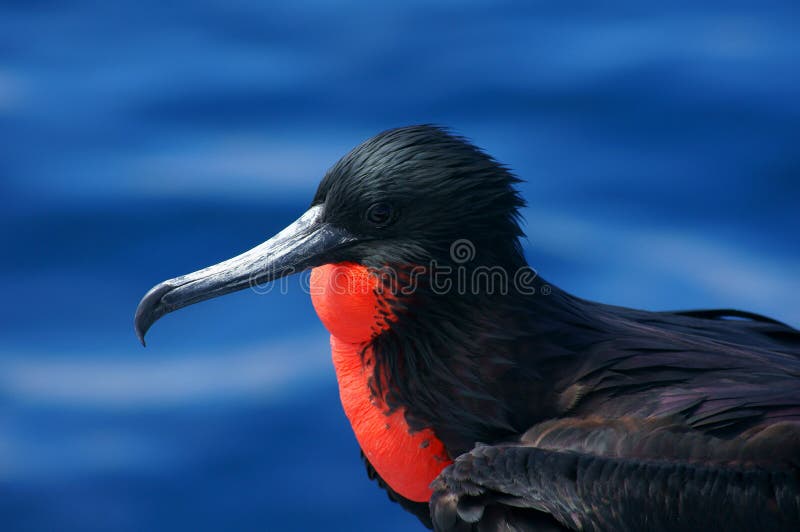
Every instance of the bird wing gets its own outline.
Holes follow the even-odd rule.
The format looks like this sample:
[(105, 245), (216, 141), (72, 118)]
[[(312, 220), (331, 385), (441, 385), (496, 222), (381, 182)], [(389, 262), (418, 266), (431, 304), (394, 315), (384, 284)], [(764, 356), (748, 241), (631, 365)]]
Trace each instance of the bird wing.
[(570, 368), (561, 388), (577, 397), (570, 401), (570, 416), (600, 415), (609, 419), (631, 414), (640, 417), (661, 417), (679, 414), (695, 429), (717, 436), (735, 436), (747, 430), (784, 421), (800, 421), (800, 332), (784, 324), (761, 316), (729, 310), (695, 311), (660, 313), (615, 309), (604, 314), (610, 332), (586, 345), (580, 355), (579, 367)]
[(480, 445), (456, 459), (436, 480), (430, 508), (435, 530), (444, 532), (474, 530), (515, 530), (498, 508), (535, 516), (549, 514), (566, 529), (631, 531), (714, 530), (800, 530), (800, 423), (785, 422), (737, 440), (724, 440), (704, 434), (671, 419), (640, 419), (566, 418), (538, 424), (516, 441), (492, 445)]
[(758, 346), (787, 353), (792, 353), (800, 359), (800, 331), (784, 323), (769, 317), (755, 313), (733, 309), (704, 309), (702, 310), (690, 310), (656, 313), (661, 315), (670, 316), (675, 326), (682, 326), (691, 330), (696, 330), (698, 326), (710, 332), (711, 336), (716, 336), (722, 339), (733, 337), (746, 345)]

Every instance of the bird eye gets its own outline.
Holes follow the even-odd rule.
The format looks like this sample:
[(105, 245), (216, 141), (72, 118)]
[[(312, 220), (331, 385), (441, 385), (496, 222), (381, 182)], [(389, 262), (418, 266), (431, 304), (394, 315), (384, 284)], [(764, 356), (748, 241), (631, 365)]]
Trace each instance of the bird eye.
[(373, 204), (369, 207), (366, 213), (366, 220), (371, 224), (377, 226), (383, 226), (389, 223), (391, 220), (393, 212), (392, 208), (389, 204), (382, 202)]

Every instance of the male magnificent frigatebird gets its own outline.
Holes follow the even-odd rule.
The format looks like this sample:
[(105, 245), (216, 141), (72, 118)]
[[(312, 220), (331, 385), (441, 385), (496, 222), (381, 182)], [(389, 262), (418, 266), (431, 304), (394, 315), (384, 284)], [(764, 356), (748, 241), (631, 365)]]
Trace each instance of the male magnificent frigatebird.
[(214, 266), (158, 284), (145, 295), (136, 311), (135, 326), (140, 339), (158, 318), (182, 307), (310, 268), (313, 305), (329, 333), (342, 404), (360, 445), (369, 476), (426, 525), (440, 531), (561, 530), (800, 530), (800, 331), (764, 316), (732, 310), (649, 312), (585, 301), (548, 284), (529, 268), (520, 247), (518, 178), (466, 140), (435, 126), (414, 126), (385, 131), (355, 148), (327, 171), (307, 212), (277, 235), (249, 251)]

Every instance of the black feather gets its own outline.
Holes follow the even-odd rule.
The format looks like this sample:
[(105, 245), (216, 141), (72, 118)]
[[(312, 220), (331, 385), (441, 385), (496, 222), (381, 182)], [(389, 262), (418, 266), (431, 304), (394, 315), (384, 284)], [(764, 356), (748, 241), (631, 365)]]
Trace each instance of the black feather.
[[(590, 302), (568, 294), (537, 276), (524, 288), (510, 283), (509, 290), (441, 290), (435, 275), (445, 267), (471, 278), (483, 268), (498, 268), (509, 277), (528, 267), (520, 247), (519, 209), (524, 203), (514, 187), (519, 180), (500, 164), (462, 138), (434, 126), (416, 126), (386, 131), (354, 149), (328, 171), (313, 201), (324, 205), (325, 219), (362, 237), (363, 243), (341, 250), (335, 260), (357, 262), (393, 274), (385, 278), (386, 301), (395, 316), (370, 344), (375, 355), (374, 393), (383, 397), (391, 408), (403, 407), (411, 429), (432, 428), (456, 462), (436, 482), (432, 521), (382, 483), (392, 498), (440, 530), (501, 530), (504, 526), (630, 530), (726, 529), (749, 527), (766, 530), (788, 525), (799, 528), (800, 332), (771, 318), (734, 310), (648, 312)], [(392, 224), (378, 228), (368, 225), (363, 214), (377, 201), (395, 208)], [(418, 283), (410, 293), (399, 290), (395, 281), (407, 279), (421, 266)], [(453, 243), (467, 240), (473, 253), (467, 261), (452, 254)]]

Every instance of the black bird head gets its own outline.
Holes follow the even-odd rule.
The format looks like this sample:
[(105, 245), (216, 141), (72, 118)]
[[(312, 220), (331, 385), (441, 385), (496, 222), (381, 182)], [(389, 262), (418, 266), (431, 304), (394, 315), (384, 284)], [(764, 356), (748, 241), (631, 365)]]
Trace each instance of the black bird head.
[(387, 130), (359, 145), (334, 165), (324, 177), (308, 211), (280, 233), (253, 249), (222, 263), (158, 284), (146, 294), (136, 310), (135, 329), (141, 341), (152, 324), (163, 315), (188, 305), (324, 264), (348, 261), (375, 267), (452, 263), (455, 242), (467, 245), (471, 265), (493, 265), (516, 268), (524, 264), (519, 244), (518, 209), (525, 204), (514, 188), (517, 179), (504, 167), (466, 140), (438, 127), (423, 125)]
[(322, 220), (358, 236), (359, 241), (341, 251), (339, 258), (378, 267), (388, 264), (421, 264), (432, 260), (449, 261), (452, 242), (467, 239), (483, 252), (485, 262), (502, 262), (509, 259), (507, 246), (515, 246), (520, 234), (517, 209), (524, 204), (513, 186), (518, 180), (509, 171), (468, 141), (434, 126), (411, 126), (383, 132), (353, 149), (331, 168), (321, 182), (312, 205), (324, 205)]

